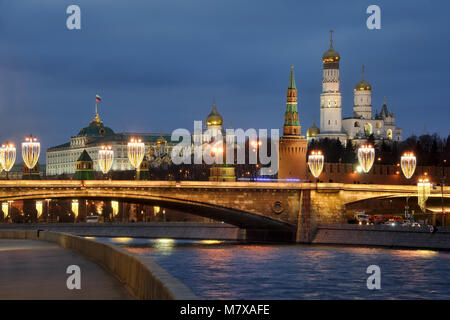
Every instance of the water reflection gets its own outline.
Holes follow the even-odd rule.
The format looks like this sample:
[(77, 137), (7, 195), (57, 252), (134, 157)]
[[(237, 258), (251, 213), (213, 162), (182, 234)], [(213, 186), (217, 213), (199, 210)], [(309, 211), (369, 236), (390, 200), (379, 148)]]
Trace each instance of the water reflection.
[[(224, 242), (196, 241), (165, 239), (153, 240), (135, 239), (122, 247), (141, 255), (149, 256), (173, 275), (185, 283), (200, 297), (211, 299), (425, 299), (450, 299), (450, 275), (447, 271), (450, 260), (450, 253), (425, 250), (395, 250), (375, 248), (336, 247), (292, 245), (253, 245)], [(380, 266), (382, 275), (381, 290), (368, 290), (366, 284), (367, 277), (366, 268), (373, 264)], [(111, 241), (106, 238), (101, 241)]]

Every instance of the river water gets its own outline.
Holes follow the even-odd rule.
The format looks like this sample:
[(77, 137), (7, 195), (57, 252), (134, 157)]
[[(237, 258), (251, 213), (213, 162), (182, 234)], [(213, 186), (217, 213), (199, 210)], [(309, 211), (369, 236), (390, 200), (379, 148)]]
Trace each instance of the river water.
[[(277, 245), (245, 244), (214, 241), (188, 241), (168, 239), (96, 238), (98, 240), (118, 245), (136, 254), (148, 256), (185, 284), (199, 297), (209, 299), (450, 299), (450, 253), (426, 250), (399, 250), (376, 248), (318, 246), (296, 245)], [(381, 271), (381, 290), (371, 290), (367, 289), (367, 268), (371, 265), (378, 265)]]

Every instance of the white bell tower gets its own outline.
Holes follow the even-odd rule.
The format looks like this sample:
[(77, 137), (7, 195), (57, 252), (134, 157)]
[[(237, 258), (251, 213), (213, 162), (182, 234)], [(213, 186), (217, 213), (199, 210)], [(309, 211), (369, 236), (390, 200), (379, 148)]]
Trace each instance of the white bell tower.
[(339, 53), (335, 51), (333, 47), (332, 30), (330, 32), (330, 49), (323, 54), (323, 69), (322, 92), (320, 98), (320, 130), (321, 134), (332, 133), (342, 133), (342, 109), (341, 94), (339, 90), (340, 81), (339, 76), (339, 64), (340, 58)]

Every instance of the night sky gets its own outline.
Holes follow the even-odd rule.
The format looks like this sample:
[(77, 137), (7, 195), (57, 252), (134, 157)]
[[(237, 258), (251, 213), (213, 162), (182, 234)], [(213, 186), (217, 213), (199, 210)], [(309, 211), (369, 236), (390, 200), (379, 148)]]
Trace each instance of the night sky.
[[(210, 111), (214, 95), (227, 128), (282, 128), (290, 66), (294, 63), (297, 87), (299, 91), (299, 109), (303, 135), (314, 119), (319, 120), (319, 97), (321, 90), (322, 55), (329, 47), (329, 30), (334, 28), (334, 47), (341, 55), (341, 90), (343, 97), (343, 117), (352, 115), (353, 87), (361, 78), (361, 64), (366, 65), (366, 79), (372, 86), (374, 111), (382, 106), (383, 96), (387, 96), (388, 108), (395, 112), (398, 126), (403, 128), (403, 136), (422, 134), (425, 130), (447, 136), (450, 112), (448, 94), (450, 86), (449, 67), (450, 45), (449, 1), (371, 1), (225, 0), (131, 0), (127, 1), (95, 0), (26, 0), (14, 1), (0, 0), (0, 141), (13, 140), (17, 145), (30, 133), (39, 136), (43, 149), (66, 142), (93, 119), (95, 94), (99, 93), (103, 99), (100, 109), (100, 118), (116, 132), (170, 132), (178, 127), (193, 130), (193, 120), (204, 120)], [(66, 27), (66, 8), (73, 3), (79, 5), (82, 11), (82, 30), (69, 31)], [(371, 3), (381, 6), (382, 30), (368, 30), (366, 26), (366, 9)]]

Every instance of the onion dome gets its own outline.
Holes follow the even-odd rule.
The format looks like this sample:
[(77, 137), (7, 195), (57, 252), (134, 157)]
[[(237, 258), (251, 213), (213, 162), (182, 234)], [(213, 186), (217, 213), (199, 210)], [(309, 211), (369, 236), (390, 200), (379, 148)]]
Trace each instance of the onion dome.
[(355, 85), (354, 90), (357, 91), (366, 91), (364, 90), (370, 91), (371, 89), (371, 85), (364, 80), (364, 72), (365, 68), (363, 64), (362, 69), (362, 80), (358, 83)]
[(329, 64), (327, 63), (335, 64), (339, 62), (340, 58), (340, 56), (338, 52), (334, 50), (332, 43), (333, 43), (332, 34), (333, 31), (331, 29), (330, 34), (330, 48), (324, 53), (322, 58), (324, 64)]
[(320, 135), (320, 129), (316, 127), (315, 120), (313, 123), (313, 126), (308, 129), (307, 132), (307, 138), (313, 138), (317, 136), (319, 133)]
[(221, 115), (217, 112), (215, 103), (213, 103), (213, 109), (206, 119), (207, 125), (208, 126), (214, 126), (218, 125), (221, 126), (223, 122), (223, 119)]
[(162, 133), (161, 133), (159, 138), (157, 140), (157, 145), (165, 145), (167, 144), (167, 140), (162, 136)]

